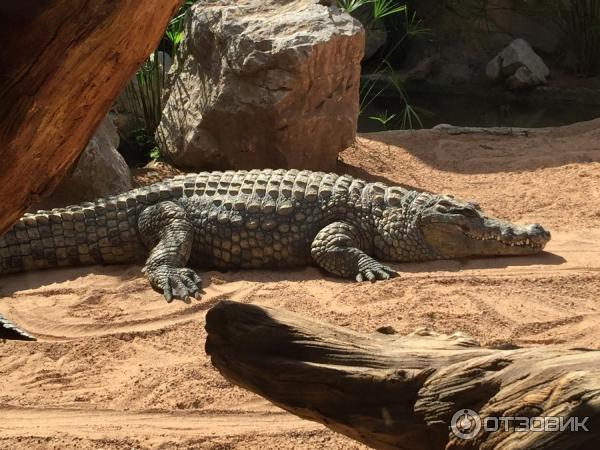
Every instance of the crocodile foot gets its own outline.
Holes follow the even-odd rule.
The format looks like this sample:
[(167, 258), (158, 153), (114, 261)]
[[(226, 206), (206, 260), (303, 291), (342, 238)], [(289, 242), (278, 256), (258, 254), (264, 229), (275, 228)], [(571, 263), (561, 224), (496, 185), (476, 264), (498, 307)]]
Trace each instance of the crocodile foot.
[(391, 268), (368, 256), (369, 255), (364, 255), (360, 260), (358, 264), (358, 272), (356, 276), (356, 281), (361, 282), (367, 280), (372, 282), (378, 280), (384, 280), (398, 276), (397, 272)]
[(144, 271), (153, 288), (158, 292), (162, 292), (165, 298), (169, 303), (175, 298), (186, 300), (191, 297), (197, 297), (201, 288), (202, 278), (195, 272), (188, 268), (178, 268), (162, 265), (151, 268), (145, 268)]

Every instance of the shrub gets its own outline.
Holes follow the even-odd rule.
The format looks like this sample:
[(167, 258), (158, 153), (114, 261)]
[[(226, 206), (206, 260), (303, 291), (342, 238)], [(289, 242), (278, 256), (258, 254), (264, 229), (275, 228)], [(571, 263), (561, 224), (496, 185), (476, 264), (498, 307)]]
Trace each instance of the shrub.
[(388, 44), (385, 50), (385, 54), (381, 57), (372, 71), (370, 76), (365, 82), (361, 83), (360, 94), (360, 114), (365, 113), (366, 108), (386, 90), (390, 88), (395, 91), (401, 104), (400, 113), (388, 115), (387, 111), (382, 114), (369, 116), (369, 119), (376, 121), (386, 129), (392, 126), (398, 126), (402, 128), (412, 128), (416, 125), (423, 127), (417, 111), (409, 102), (408, 96), (403, 86), (403, 81), (393, 68), (390, 59), (408, 37), (416, 37), (428, 34), (429, 30), (422, 27), (421, 22), (414, 13), (410, 14), (406, 5), (398, 0), (338, 0), (338, 6), (347, 12), (356, 14), (362, 8), (373, 8), (370, 12), (370, 19), (364, 24), (367, 32), (372, 29), (380, 22), (403, 16), (402, 31), (400, 35), (395, 34), (396, 40)]
[(122, 107), (129, 115), (131, 135), (121, 137), (139, 153), (144, 155), (137, 155), (136, 160), (151, 159), (157, 159), (160, 155), (155, 139), (155, 132), (160, 122), (165, 99), (164, 93), (167, 71), (178, 50), (183, 34), (183, 21), (186, 12), (195, 0), (185, 0), (177, 12), (170, 20), (158, 47), (144, 62), (124, 90), (120, 98)]

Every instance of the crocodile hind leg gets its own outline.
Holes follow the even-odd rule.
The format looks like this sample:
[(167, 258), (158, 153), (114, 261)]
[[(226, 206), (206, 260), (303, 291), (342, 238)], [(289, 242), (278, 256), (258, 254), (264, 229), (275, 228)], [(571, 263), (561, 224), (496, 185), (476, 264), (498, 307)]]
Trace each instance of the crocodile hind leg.
[(356, 227), (344, 222), (335, 222), (323, 228), (313, 240), (311, 248), (311, 255), (318, 265), (329, 272), (345, 278), (354, 278), (358, 281), (387, 279), (398, 274), (394, 270), (380, 263), (365, 252), (370, 248), (366, 239), (362, 238)]
[(194, 236), (193, 224), (186, 216), (184, 209), (179, 205), (173, 202), (165, 201), (149, 207), (140, 214), (138, 226), (142, 240), (151, 251), (143, 270), (154, 289), (163, 293), (168, 303), (175, 297), (185, 299), (191, 296), (196, 296), (199, 291), (198, 287), (201, 283), (201, 278), (192, 270), (185, 267), (189, 259), (192, 248)]

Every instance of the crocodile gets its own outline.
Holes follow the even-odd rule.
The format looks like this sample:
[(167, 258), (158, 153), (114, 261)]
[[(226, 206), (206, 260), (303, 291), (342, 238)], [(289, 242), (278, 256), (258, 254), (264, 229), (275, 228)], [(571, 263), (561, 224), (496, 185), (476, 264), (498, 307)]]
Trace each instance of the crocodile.
[[(364, 281), (384, 280), (396, 275), (397, 271), (379, 261), (414, 262), (475, 256), (525, 255), (541, 252), (550, 238), (550, 233), (538, 224), (519, 225), (486, 215), (477, 204), (442, 195), (367, 181), (349, 176), (303, 170), (267, 170), (208, 172), (182, 175), (118, 195), (92, 202), (25, 215), (0, 238), (0, 274), (55, 267), (101, 264), (144, 262), (143, 271), (153, 288), (164, 295), (167, 301), (197, 296), (201, 288), (201, 278), (191, 267), (207, 267), (224, 270), (241, 268), (270, 269), (314, 263), (333, 275)], [(32, 339), (28, 334), (2, 317), (0, 328), (13, 338)]]

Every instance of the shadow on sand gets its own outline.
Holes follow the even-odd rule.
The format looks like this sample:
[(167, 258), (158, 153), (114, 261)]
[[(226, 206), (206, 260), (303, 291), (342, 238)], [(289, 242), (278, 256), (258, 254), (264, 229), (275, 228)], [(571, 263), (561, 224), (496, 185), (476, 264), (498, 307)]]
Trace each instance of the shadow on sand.
[[(37, 289), (69, 281), (73, 281), (91, 274), (98, 274), (118, 279), (122, 282), (143, 277), (140, 265), (115, 265), (111, 266), (92, 266), (73, 268), (52, 269), (9, 275), (0, 278), (0, 298), (10, 296), (17, 292)], [(562, 256), (548, 252), (544, 252), (537, 255), (527, 256), (515, 256), (480, 258), (470, 258), (451, 260), (440, 260), (417, 263), (388, 263), (401, 277), (403, 273), (413, 273), (458, 272), (465, 270), (499, 269), (518, 266), (560, 265), (567, 262)], [(211, 285), (213, 277), (217, 275), (221, 283), (226, 282), (246, 281), (264, 283), (282, 281), (303, 282), (312, 280), (323, 279), (344, 284), (354, 282), (353, 280), (337, 278), (314, 266), (307, 270), (305, 266), (278, 269), (252, 270), (234, 270), (223, 272), (218, 272), (213, 269), (197, 268), (203, 279), (203, 290)], [(57, 296), (63, 288), (57, 286)]]
[[(531, 171), (541, 168), (556, 167), (576, 163), (600, 162), (600, 148), (595, 144), (600, 137), (600, 131), (591, 127), (598, 127), (598, 120), (556, 129), (530, 131), (527, 136), (497, 135), (478, 133), (455, 135), (433, 130), (395, 131), (362, 134), (363, 138), (390, 146), (390, 151), (395, 151), (394, 147), (399, 147), (427, 165), (436, 169), (449, 172), (465, 174), (477, 174)], [(569, 127), (573, 127), (573, 132), (569, 133)], [(364, 175), (372, 180), (374, 176)], [(369, 153), (375, 158), (374, 151)]]

